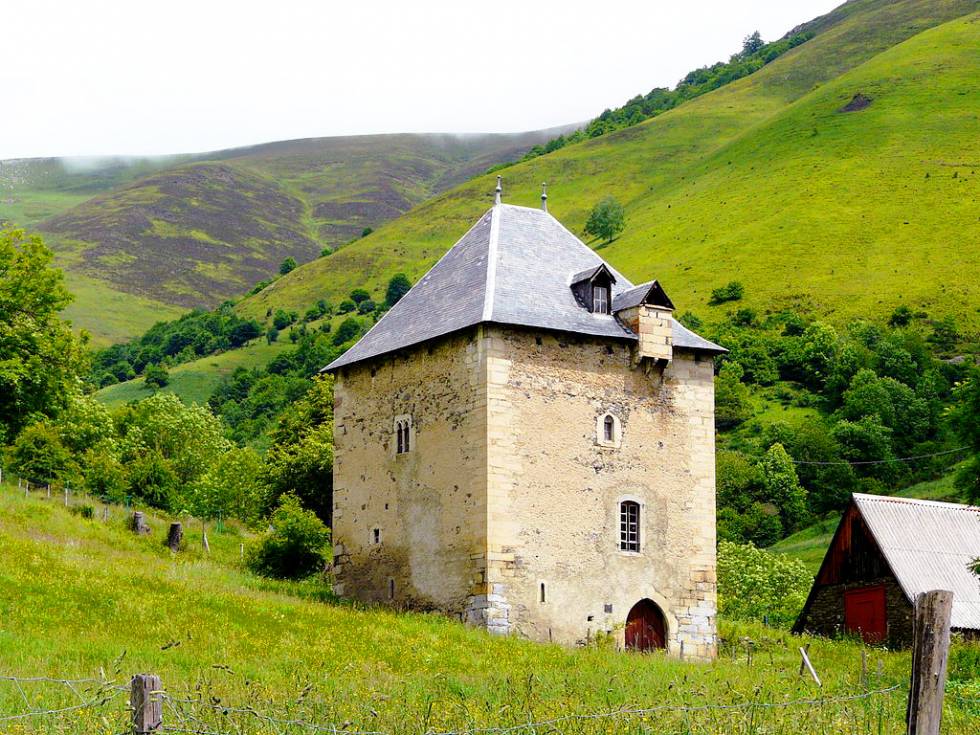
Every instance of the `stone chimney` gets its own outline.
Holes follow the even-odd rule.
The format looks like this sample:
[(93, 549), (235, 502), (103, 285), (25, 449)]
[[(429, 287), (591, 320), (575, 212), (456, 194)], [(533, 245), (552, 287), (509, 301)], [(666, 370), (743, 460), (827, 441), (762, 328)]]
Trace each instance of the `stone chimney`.
[(617, 317), (639, 337), (635, 353), (635, 362), (639, 363), (644, 358), (649, 358), (661, 365), (666, 365), (672, 358), (673, 317), (671, 308), (665, 306), (650, 304), (641, 304), (617, 312)]

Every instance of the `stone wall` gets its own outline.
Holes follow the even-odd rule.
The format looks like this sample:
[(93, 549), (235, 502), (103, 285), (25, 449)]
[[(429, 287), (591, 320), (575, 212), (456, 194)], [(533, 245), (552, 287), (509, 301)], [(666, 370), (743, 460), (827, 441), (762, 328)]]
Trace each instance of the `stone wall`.
[(821, 585), (815, 590), (805, 618), (802, 622), (802, 627), (806, 632), (831, 637), (841, 635), (845, 632), (844, 593), (849, 590), (884, 584), (886, 597), (887, 637), (885, 642), (891, 647), (905, 647), (911, 645), (914, 610), (896, 580), (891, 575), (877, 578), (839, 584)]
[[(714, 426), (712, 361), (678, 349), (664, 372), (634, 366), (633, 346), (624, 342), (492, 327), (487, 329), (488, 493), (488, 585), (499, 610), (489, 612), (499, 630), (511, 629), (531, 639), (581, 643), (599, 634), (612, 634), (622, 645), (624, 624), (630, 608), (644, 597), (654, 601), (665, 614), (671, 651), (708, 659), (716, 653)], [(632, 498), (641, 505), (641, 552), (619, 551), (619, 501)], [(618, 422), (617, 446), (607, 446), (597, 434), (604, 413), (612, 414)]]
[[(406, 355), (388, 357), (341, 370), (335, 381), (335, 428), (334, 499), (335, 572), (338, 594), (368, 602), (382, 602), (420, 609), (437, 609), (462, 616), (469, 598), (483, 590), (486, 525), (486, 433), (485, 364), (479, 332), (475, 330), (415, 349)], [(411, 417), (410, 452), (396, 454), (395, 419)], [(375, 544), (375, 528), (381, 538)]]

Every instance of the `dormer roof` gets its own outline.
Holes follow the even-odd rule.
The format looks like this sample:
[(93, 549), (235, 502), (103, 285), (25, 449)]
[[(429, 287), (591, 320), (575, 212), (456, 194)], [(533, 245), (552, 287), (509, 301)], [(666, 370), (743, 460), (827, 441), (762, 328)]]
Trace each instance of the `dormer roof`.
[[(610, 275), (613, 300), (633, 288), (632, 284), (554, 218), (544, 210), (496, 203), (352, 348), (324, 369), (332, 370), (410, 347), (482, 323), (522, 326), (634, 341), (638, 337), (611, 314), (592, 313), (579, 304), (569, 285), (589, 272), (591, 279), (604, 270)], [(673, 346), (717, 353), (725, 351), (675, 323)]]
[(675, 307), (658, 281), (654, 280), (631, 288), (614, 296), (613, 307), (614, 312), (638, 306), (644, 304), (666, 308), (672, 311)]

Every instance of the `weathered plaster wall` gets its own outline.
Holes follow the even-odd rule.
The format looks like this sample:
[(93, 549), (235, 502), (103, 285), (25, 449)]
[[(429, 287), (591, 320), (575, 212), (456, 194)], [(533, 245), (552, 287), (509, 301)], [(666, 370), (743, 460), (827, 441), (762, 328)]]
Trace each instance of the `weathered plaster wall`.
[(850, 583), (823, 585), (818, 587), (810, 604), (805, 618), (802, 622), (804, 631), (826, 636), (834, 636), (844, 634), (845, 628), (844, 595), (846, 591), (880, 584), (884, 585), (887, 623), (887, 644), (896, 647), (911, 646), (914, 610), (894, 577), (889, 575)]
[[(641, 598), (652, 599), (666, 614), (670, 649), (677, 654), (683, 641), (685, 655), (707, 658), (716, 654), (714, 427), (712, 362), (677, 349), (664, 374), (631, 366), (631, 346), (603, 340), (493, 327), (487, 328), (488, 514), (488, 582), (501, 609), (496, 615), (500, 629), (510, 628), (529, 638), (573, 643), (609, 631), (622, 643), (627, 612)], [(641, 553), (619, 551), (619, 500), (636, 499), (641, 505)], [(619, 448), (603, 447), (597, 439), (597, 416), (608, 411), (620, 420)], [(540, 602), (540, 583), (544, 582), (546, 602)]]
[[(338, 593), (367, 602), (389, 602), (410, 607), (438, 609), (462, 616), (468, 597), (483, 589), (486, 524), (486, 461), (485, 364), (477, 329), (414, 350), (408, 355), (389, 357), (342, 370), (335, 383), (335, 422), (334, 507), (335, 569)], [(396, 455), (394, 420), (407, 415), (412, 417), (411, 451)], [(380, 530), (380, 543), (374, 543), (373, 529)], [(394, 580), (394, 598), (389, 597)]]

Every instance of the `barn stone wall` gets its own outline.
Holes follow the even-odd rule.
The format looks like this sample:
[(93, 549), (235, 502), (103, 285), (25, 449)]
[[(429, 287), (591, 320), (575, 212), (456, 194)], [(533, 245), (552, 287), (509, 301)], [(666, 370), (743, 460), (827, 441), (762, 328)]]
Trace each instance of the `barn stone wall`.
[(905, 647), (911, 645), (912, 639), (914, 610), (897, 581), (891, 575), (877, 578), (848, 583), (821, 585), (815, 590), (802, 625), (803, 630), (809, 633), (831, 637), (841, 635), (845, 632), (844, 596), (846, 591), (870, 586), (883, 585), (885, 589), (885, 596), (887, 627), (887, 638), (885, 642), (892, 647)]
[[(632, 345), (602, 339), (493, 327), (487, 329), (488, 410), (489, 540), (488, 583), (506, 608), (507, 624), (523, 636), (542, 641), (584, 642), (599, 634), (612, 635), (621, 646), (627, 613), (642, 598), (653, 600), (666, 615), (670, 650), (692, 657), (711, 658), (716, 654), (715, 482), (712, 361), (678, 349), (664, 373), (649, 365), (635, 367)], [(641, 504), (641, 552), (619, 551), (619, 501), (632, 498)], [(598, 434), (606, 412), (618, 419), (618, 441), (607, 447)]]

